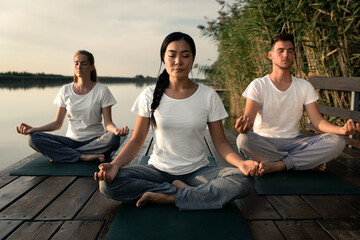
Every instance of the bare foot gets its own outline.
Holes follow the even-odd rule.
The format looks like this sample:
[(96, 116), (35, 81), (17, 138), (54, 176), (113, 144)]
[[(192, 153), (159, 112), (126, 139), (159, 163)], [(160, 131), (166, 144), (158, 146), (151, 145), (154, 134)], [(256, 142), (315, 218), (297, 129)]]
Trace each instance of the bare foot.
[(316, 171), (320, 171), (321, 172), (326, 170), (326, 163), (322, 163), (324, 164), (320, 164), (320, 165), (316, 167), (311, 169), (312, 170)]
[(176, 188), (178, 190), (185, 188), (195, 188), (192, 186), (188, 185), (180, 180), (174, 180), (172, 183)]
[(283, 161), (279, 160), (280, 161), (269, 162), (271, 161), (264, 161), (259, 164), (259, 169), (260, 175), (262, 175), (274, 172), (281, 171), (285, 170), (286, 169), (285, 165)]
[(105, 157), (104, 154), (83, 154), (80, 156), (80, 160), (83, 161), (98, 161), (103, 162), (105, 161)]
[(175, 204), (174, 195), (159, 193), (147, 192), (142, 195), (142, 197), (137, 201), (136, 205), (137, 207), (141, 207), (149, 203), (166, 204)]

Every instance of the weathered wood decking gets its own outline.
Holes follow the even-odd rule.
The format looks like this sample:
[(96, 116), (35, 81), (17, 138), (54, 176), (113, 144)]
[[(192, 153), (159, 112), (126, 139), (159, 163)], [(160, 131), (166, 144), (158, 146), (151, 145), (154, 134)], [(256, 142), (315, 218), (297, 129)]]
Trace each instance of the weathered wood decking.
[[(120, 203), (106, 198), (98, 190), (98, 184), (89, 177), (33, 177), (23, 176), (19, 177), (7, 175), (13, 170), (39, 155), (33, 154), (27, 158), (0, 172), (0, 239), (101, 239), (105, 239), (113, 218)], [(236, 201), (255, 239), (360, 239), (360, 195), (338, 195), (316, 196), (303, 195), (259, 196), (254, 192), (250, 196)], [(345, 180), (360, 188), (360, 151), (352, 149), (345, 149), (342, 155), (337, 159), (328, 164), (328, 169)], [(209, 155), (213, 155), (220, 166), (228, 165), (216, 152), (208, 133), (204, 142)], [(152, 150), (150, 133), (139, 155), (130, 165), (137, 164), (143, 155), (149, 155)], [(226, 134), (230, 142), (235, 142), (236, 135), (229, 130)]]

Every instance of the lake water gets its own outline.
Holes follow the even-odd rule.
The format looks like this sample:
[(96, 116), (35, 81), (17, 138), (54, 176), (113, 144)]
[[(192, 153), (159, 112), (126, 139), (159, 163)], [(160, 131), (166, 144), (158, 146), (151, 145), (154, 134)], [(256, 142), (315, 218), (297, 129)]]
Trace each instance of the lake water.
[[(16, 127), (23, 122), (33, 126), (39, 126), (51, 122), (55, 117), (57, 110), (57, 106), (52, 103), (61, 86), (59, 86), (55, 86), (40, 88), (14, 89), (0, 88), (0, 129), (2, 137), (0, 139), (0, 170), (5, 168), (35, 152), (27, 143), (27, 136), (16, 133)], [(130, 110), (137, 96), (143, 89), (149, 85), (153, 85), (154, 83), (145, 84), (125, 83), (117, 83), (115, 84), (105, 84), (107, 85), (117, 101), (117, 104), (112, 107), (112, 115), (113, 121), (118, 127), (127, 125), (130, 129), (134, 128), (136, 118), (136, 114), (131, 112)], [(65, 135), (67, 128), (67, 122), (65, 118), (63, 128), (52, 133), (60, 135)]]

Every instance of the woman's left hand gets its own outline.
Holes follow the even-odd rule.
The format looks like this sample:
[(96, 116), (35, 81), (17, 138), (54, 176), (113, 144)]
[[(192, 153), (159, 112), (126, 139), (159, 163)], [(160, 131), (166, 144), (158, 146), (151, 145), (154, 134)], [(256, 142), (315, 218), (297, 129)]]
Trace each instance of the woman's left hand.
[(114, 133), (115, 135), (120, 136), (125, 136), (129, 134), (129, 128), (126, 126), (125, 126), (121, 128), (117, 128)]

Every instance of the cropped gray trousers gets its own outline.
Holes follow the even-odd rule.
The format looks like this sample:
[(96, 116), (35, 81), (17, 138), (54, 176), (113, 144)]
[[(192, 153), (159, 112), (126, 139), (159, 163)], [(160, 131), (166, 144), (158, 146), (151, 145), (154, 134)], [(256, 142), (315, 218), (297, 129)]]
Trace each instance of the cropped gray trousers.
[(309, 137), (304, 137), (301, 135), (294, 138), (273, 138), (263, 137), (253, 132), (249, 132), (245, 134), (239, 134), (236, 141), (239, 151), (248, 158), (259, 162), (264, 161), (276, 161), (283, 160), (287, 170), (293, 169), (296, 170), (306, 170), (314, 168), (324, 163), (326, 163), (340, 155), (344, 148), (346, 143), (344, 137), (334, 134), (321, 134)]

